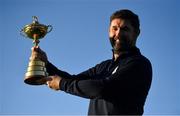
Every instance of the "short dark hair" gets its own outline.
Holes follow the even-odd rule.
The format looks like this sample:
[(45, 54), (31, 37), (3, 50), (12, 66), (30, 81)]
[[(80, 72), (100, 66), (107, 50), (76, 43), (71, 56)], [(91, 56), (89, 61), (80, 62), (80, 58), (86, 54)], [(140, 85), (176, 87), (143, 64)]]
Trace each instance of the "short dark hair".
[(121, 19), (129, 21), (134, 28), (138, 36), (140, 32), (140, 22), (138, 16), (139, 15), (137, 15), (131, 11), (127, 9), (122, 9), (124, 10), (119, 10), (113, 13), (110, 18), (110, 24), (112, 21), (113, 20), (117, 18), (121, 18)]

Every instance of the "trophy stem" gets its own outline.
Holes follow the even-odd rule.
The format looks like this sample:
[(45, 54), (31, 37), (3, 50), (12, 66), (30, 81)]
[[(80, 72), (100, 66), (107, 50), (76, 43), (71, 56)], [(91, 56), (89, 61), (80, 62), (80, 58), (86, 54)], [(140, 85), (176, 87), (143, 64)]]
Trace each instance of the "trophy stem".
[(34, 46), (38, 46), (39, 42), (40, 42), (38, 38), (38, 34), (33, 34), (33, 42)]

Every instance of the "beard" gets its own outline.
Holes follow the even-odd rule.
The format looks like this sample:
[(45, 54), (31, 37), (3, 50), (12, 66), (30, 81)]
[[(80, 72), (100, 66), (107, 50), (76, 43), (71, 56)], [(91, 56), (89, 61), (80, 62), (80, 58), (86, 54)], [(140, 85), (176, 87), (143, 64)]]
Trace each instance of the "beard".
[(115, 37), (109, 37), (111, 45), (113, 49), (112, 49), (114, 53), (118, 53), (122, 52), (127, 51), (129, 50), (131, 45), (130, 46), (130, 41), (128, 41), (129, 39), (125, 36), (117, 37), (113, 36)]

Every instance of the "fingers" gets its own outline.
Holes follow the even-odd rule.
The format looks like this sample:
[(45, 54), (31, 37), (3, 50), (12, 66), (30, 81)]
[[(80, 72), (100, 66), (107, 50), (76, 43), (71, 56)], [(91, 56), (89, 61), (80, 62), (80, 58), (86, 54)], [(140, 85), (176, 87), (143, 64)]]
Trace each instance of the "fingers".
[(47, 83), (48, 81), (52, 81), (53, 80), (51, 76), (50, 76), (46, 78)]
[(51, 81), (46, 81), (46, 85), (50, 88), (52, 89)]
[(50, 86), (50, 83), (53, 79), (51, 77), (47, 77), (46, 80), (46, 86), (47, 84), (50, 88), (49, 84)]
[(34, 46), (31, 48), (32, 52), (30, 59), (39, 59), (45, 62), (49, 61), (48, 60), (46, 53), (42, 50), (41, 50), (39, 46)]
[(35, 52), (39, 52), (42, 51), (39, 46), (34, 46), (30, 49)]
[(32, 52), (36, 52), (44, 54), (45, 52), (42, 50), (41, 50), (39, 46), (34, 46), (31, 48)]
[(56, 76), (50, 76), (46, 78), (46, 83), (48, 87), (55, 90), (59, 90), (60, 88), (59, 87), (60, 77), (55, 75)]
[(39, 53), (42, 55), (46, 56), (46, 53), (42, 50), (41, 50), (39, 46), (34, 46), (33, 48), (32, 46), (32, 51)]

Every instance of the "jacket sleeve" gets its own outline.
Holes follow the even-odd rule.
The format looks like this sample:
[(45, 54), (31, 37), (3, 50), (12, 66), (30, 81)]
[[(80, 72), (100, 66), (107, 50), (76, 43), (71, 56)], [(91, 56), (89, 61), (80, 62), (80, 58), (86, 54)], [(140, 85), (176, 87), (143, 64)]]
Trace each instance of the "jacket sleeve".
[[(100, 73), (105, 69), (104, 64), (107, 62), (105, 61), (102, 62), (91, 68), (86, 71), (83, 72), (77, 75), (72, 75), (64, 71), (60, 70), (55, 66), (51, 63), (49, 61), (46, 65), (46, 68), (48, 73), (50, 76), (54, 75), (58, 75), (64, 79), (75, 80), (84, 80), (96, 78), (99, 73)], [(103, 64), (103, 68), (102, 66)], [(99, 70), (100, 69), (102, 70)]]
[(55, 66), (51, 63), (49, 61), (46, 65), (46, 69), (48, 73), (49, 76), (58, 75), (65, 78), (73, 78), (71, 77), (73, 76), (68, 73), (64, 71), (60, 70)]
[[(82, 97), (91, 99), (98, 98), (108, 99), (109, 98), (115, 98), (121, 96), (126, 96), (128, 93), (128, 97), (131, 94), (138, 94), (138, 90), (139, 91), (142, 91), (141, 89), (146, 92), (147, 92), (150, 86), (151, 80), (151, 68), (150, 64), (146, 61), (138, 60), (132, 60), (125, 65), (120, 67), (119, 68), (115, 73), (105, 78), (98, 77), (89, 79), (81, 80), (74, 78), (73, 79), (69, 78), (70, 79), (63, 78), (60, 83), (60, 88), (61, 90), (74, 95)], [(139, 92), (139, 93), (140, 95), (141, 93)], [(142, 93), (145, 94), (147, 93)]]

